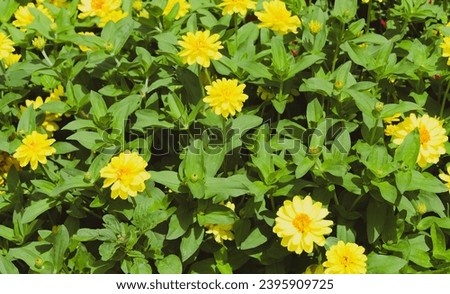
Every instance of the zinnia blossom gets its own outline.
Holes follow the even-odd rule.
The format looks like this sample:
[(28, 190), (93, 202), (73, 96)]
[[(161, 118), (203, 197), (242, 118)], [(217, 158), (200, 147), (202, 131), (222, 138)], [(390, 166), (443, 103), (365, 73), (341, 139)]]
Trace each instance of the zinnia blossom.
[(281, 239), (281, 245), (288, 248), (286, 250), (300, 254), (304, 251), (310, 253), (313, 251), (314, 243), (320, 246), (324, 246), (326, 241), (324, 235), (330, 234), (332, 230), (330, 227), (334, 223), (330, 220), (323, 219), (330, 213), (327, 209), (322, 207), (322, 202), (314, 202), (310, 196), (306, 196), (303, 200), (299, 196), (295, 196), (291, 201), (287, 199), (277, 212), (277, 216), (273, 230)]
[(249, 9), (255, 9), (256, 7), (256, 3), (255, 1), (247, 0), (223, 0), (218, 6), (223, 8), (222, 14), (224, 15), (227, 14), (231, 14), (238, 13), (242, 16), (246, 16), (248, 8)]
[(113, 11), (117, 10), (121, 7), (122, 1), (120, 0), (81, 0), (77, 7), (82, 12), (78, 16), (79, 19), (83, 19), (89, 17), (93, 17), (97, 16), (101, 18), (107, 15)]
[(292, 16), (290, 11), (286, 7), (285, 3), (278, 0), (274, 0), (269, 2), (263, 2), (263, 6), (264, 10), (261, 12), (256, 12), (255, 14), (261, 22), (258, 26), (260, 28), (268, 28), (274, 31), (283, 35), (290, 32), (297, 33), (297, 29), (300, 27), (301, 23), (300, 19), (296, 16)]
[(183, 47), (183, 50), (177, 54), (182, 58), (183, 63), (186, 63), (190, 65), (196, 63), (206, 68), (210, 67), (210, 59), (216, 60), (220, 59), (223, 55), (218, 51), (223, 48), (219, 40), (220, 36), (217, 34), (210, 35), (210, 30), (204, 31), (198, 31), (194, 34), (190, 32), (183, 36), (181, 41), (178, 41), (178, 44)]
[(305, 269), (305, 270), (304, 274), (324, 274), (324, 268), (322, 264), (313, 264), (309, 266)]
[[(218, 243), (222, 244), (224, 240), (234, 240), (234, 235), (232, 231), (233, 227), (233, 224), (205, 224), (206, 229), (207, 229), (206, 233), (208, 234), (212, 234), (214, 236), (214, 240)], [(224, 205), (234, 211), (235, 209), (235, 205), (231, 202), (229, 201)]]
[(354, 243), (344, 243), (343, 241), (339, 241), (336, 245), (331, 246), (330, 250), (326, 252), (327, 261), (322, 264), (325, 268), (324, 274), (365, 274), (367, 271), (366, 266), (367, 256), (364, 254), (365, 248)]
[(386, 128), (385, 133), (393, 137), (394, 144), (401, 145), (408, 134), (417, 128), (420, 136), (420, 149), (417, 161), (418, 165), (423, 168), (430, 163), (438, 163), (440, 155), (447, 153), (444, 144), (448, 141), (448, 137), (445, 135), (446, 131), (443, 127), (443, 122), (426, 114), (421, 117), (417, 117), (413, 112), (404, 121), (396, 125), (391, 125)]
[(2, 32), (0, 32), (0, 60), (7, 58), (11, 53), (15, 51), (14, 44), (14, 42), (10, 39), (9, 39), (7, 35), (6, 35)]
[(229, 79), (223, 78), (215, 81), (210, 85), (204, 87), (207, 92), (207, 96), (203, 100), (204, 102), (209, 104), (217, 115), (222, 115), (225, 119), (230, 115), (234, 116), (236, 113), (241, 111), (243, 106), (243, 102), (248, 99), (248, 95), (244, 94), (245, 84), (238, 85), (238, 80), (234, 79)]
[(450, 194), (450, 165), (448, 166), (447, 167), (447, 174), (443, 173), (440, 173), (439, 176), (440, 179), (446, 182), (446, 185), (448, 189), (448, 190)]
[(35, 16), (31, 13), (30, 8), (35, 8), (39, 10), (41, 12), (53, 22), (55, 20), (54, 19), (49, 10), (41, 4), (36, 7), (34, 3), (29, 3), (25, 6), (20, 6), (14, 14), (16, 20), (13, 21), (12, 24), (17, 27), (24, 31), (26, 31), (26, 27), (32, 23), (33, 23)]
[(111, 197), (115, 200), (118, 196), (122, 199), (126, 199), (130, 196), (135, 197), (137, 193), (145, 190), (145, 181), (151, 177), (150, 173), (145, 170), (147, 163), (137, 152), (127, 153), (122, 152), (117, 156), (113, 157), (107, 166), (103, 167), (100, 171), (101, 177), (105, 178), (103, 188), (111, 187)]
[(13, 156), (15, 158), (19, 161), (21, 168), (27, 165), (30, 163), (32, 170), (37, 170), (38, 163), (45, 164), (47, 163), (47, 156), (50, 156), (56, 152), (55, 148), (50, 146), (56, 141), (53, 139), (48, 139), (48, 134), (41, 134), (35, 131), (34, 130), (31, 134), (26, 136), (22, 141), (22, 145), (19, 146)]
[(323, 24), (320, 22), (316, 20), (313, 20), (308, 23), (309, 30), (310, 30), (312, 34), (316, 34), (320, 32), (322, 28)]
[(177, 14), (175, 17), (176, 20), (186, 15), (189, 10), (191, 6), (186, 0), (168, 0), (168, 1), (164, 10), (163, 11), (163, 15), (165, 15), (165, 16), (169, 14), (175, 6), (177, 4), (179, 5)]
[(443, 49), (442, 54), (443, 57), (448, 57), (447, 65), (450, 65), (450, 37), (446, 37), (443, 39), (443, 43), (440, 44), (440, 47)]
[(109, 21), (111, 21), (115, 23), (124, 18), (129, 14), (125, 12), (119, 9), (120, 10), (115, 10), (101, 17), (100, 21), (98, 25), (101, 28), (105, 26)]

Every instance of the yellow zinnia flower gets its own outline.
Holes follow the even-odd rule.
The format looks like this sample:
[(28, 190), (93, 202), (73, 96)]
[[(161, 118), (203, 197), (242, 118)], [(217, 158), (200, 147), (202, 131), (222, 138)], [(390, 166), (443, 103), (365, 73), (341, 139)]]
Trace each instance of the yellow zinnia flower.
[(397, 145), (401, 145), (403, 141), (410, 132), (416, 129), (418, 129), (420, 137), (420, 149), (417, 161), (418, 165), (423, 168), (429, 163), (437, 163), (441, 154), (445, 154), (446, 151), (444, 143), (448, 141), (448, 137), (445, 135), (446, 131), (443, 127), (443, 122), (426, 114), (422, 117), (418, 117), (412, 112), (404, 121), (390, 128), (391, 129), (386, 128), (385, 133), (393, 137), (394, 138), (393, 142)]
[(263, 2), (264, 12), (256, 12), (255, 14), (261, 22), (258, 26), (260, 28), (264, 27), (272, 30), (283, 35), (289, 32), (297, 33), (297, 29), (300, 27), (301, 23), (300, 19), (296, 16), (291, 16), (291, 12), (287, 10), (285, 3), (278, 0), (274, 0), (269, 2)]
[(125, 12), (120, 9), (118, 10), (112, 11), (102, 17), (101, 16), (100, 23), (97, 25), (101, 28), (105, 26), (109, 21), (111, 21), (115, 23), (124, 18), (129, 14)]
[(144, 5), (142, 1), (140, 0), (135, 0), (134, 2), (133, 0), (132, 7), (133, 9), (137, 11), (141, 11), (144, 7)]
[(399, 122), (400, 120), (401, 113), (395, 113), (393, 116), (384, 118), (383, 120), (386, 124), (390, 125), (394, 122)]
[(316, 20), (313, 20), (308, 23), (309, 30), (310, 30), (312, 34), (316, 34), (320, 32), (322, 28), (323, 24), (320, 22)]
[(31, 134), (26, 136), (22, 141), (22, 145), (18, 147), (16, 151), (13, 155), (19, 162), (22, 168), (30, 163), (32, 169), (34, 170), (38, 167), (38, 162), (42, 164), (47, 164), (47, 157), (55, 153), (56, 149), (50, 146), (56, 141), (53, 139), (48, 139), (48, 134), (41, 134), (35, 131), (34, 130)]
[(248, 99), (248, 95), (244, 94), (243, 91), (245, 88), (245, 84), (238, 85), (238, 81), (235, 79), (229, 79), (223, 78), (215, 81), (210, 85), (204, 87), (207, 92), (207, 96), (203, 100), (204, 102), (209, 104), (217, 115), (222, 115), (225, 119), (231, 114), (233, 117), (236, 113), (241, 111), (243, 106), (243, 102)]
[(168, 1), (164, 10), (163, 11), (163, 15), (167, 15), (170, 14), (170, 13), (176, 4), (180, 5), (179, 6), (177, 15), (175, 17), (176, 20), (186, 15), (189, 10), (191, 6), (186, 0), (168, 0)]
[(9, 55), (4, 59), (4, 64), (6, 69), (7, 68), (16, 63), (19, 62), (19, 61), (22, 56), (21, 54), (15, 54), (13, 53)]
[[(214, 238), (216, 242), (222, 244), (224, 240), (234, 240), (234, 235), (232, 231), (233, 227), (233, 224), (205, 224), (206, 229), (207, 229), (206, 233), (209, 234), (213, 234)], [(231, 202), (229, 201), (224, 205), (234, 211), (235, 209), (235, 205)]]
[(443, 39), (443, 43), (440, 44), (440, 46), (443, 50), (442, 55), (444, 57), (448, 57), (447, 65), (450, 65), (450, 37), (446, 37)]
[(145, 190), (145, 181), (151, 177), (150, 173), (145, 170), (147, 163), (137, 152), (127, 153), (122, 152), (117, 156), (113, 157), (107, 166), (103, 167), (100, 171), (101, 177), (105, 178), (103, 188), (111, 186), (111, 197), (115, 200), (118, 196), (122, 199), (126, 199), (130, 196), (135, 197), (137, 193)]
[(450, 194), (450, 165), (448, 166), (447, 167), (447, 174), (443, 173), (440, 173), (439, 176), (440, 179), (446, 182), (446, 185), (449, 191)]
[(308, 253), (312, 253), (315, 242), (318, 246), (324, 246), (326, 241), (324, 235), (330, 234), (332, 230), (330, 226), (334, 223), (330, 220), (323, 220), (330, 213), (327, 209), (322, 207), (322, 202), (314, 202), (310, 196), (306, 196), (303, 200), (298, 196), (294, 196), (292, 201), (288, 200), (284, 201), (283, 206), (279, 208), (273, 230), (281, 239), (281, 245), (285, 247), (290, 251), (300, 254), (304, 251)]
[(256, 3), (255, 1), (247, 0), (223, 0), (218, 6), (223, 8), (222, 14), (224, 15), (227, 14), (231, 14), (238, 13), (244, 16), (247, 14), (247, 9), (255, 9), (256, 7)]
[(183, 50), (177, 54), (182, 58), (183, 63), (186, 63), (190, 65), (196, 63), (206, 68), (210, 66), (210, 59), (216, 60), (220, 59), (223, 55), (218, 51), (223, 48), (220, 41), (217, 40), (221, 37), (217, 34), (210, 35), (210, 30), (204, 31), (198, 31), (194, 34), (190, 32), (183, 36), (181, 41), (178, 41), (178, 44), (183, 47)]
[[(7, 153), (3, 151), (0, 151), (0, 188), (4, 187), (6, 183), (6, 179), (9, 171), (12, 166), (13, 166), (18, 170), (20, 169), (19, 164), (16, 159), (12, 157)], [(0, 195), (5, 194), (5, 191), (0, 191)]]
[(368, 256), (364, 255), (365, 248), (354, 243), (344, 243), (343, 241), (339, 241), (336, 245), (331, 246), (330, 250), (326, 252), (327, 261), (322, 264), (325, 268), (324, 274), (364, 274), (367, 272), (366, 265), (367, 257)]
[(93, 17), (97, 16), (101, 18), (105, 16), (113, 11), (117, 10), (121, 7), (122, 1), (120, 0), (81, 0), (77, 7), (81, 12), (78, 16), (79, 19), (83, 19), (89, 17)]
[(26, 27), (32, 23), (33, 23), (34, 19), (34, 15), (31, 13), (30, 8), (35, 8), (39, 10), (41, 12), (53, 22), (55, 20), (54, 19), (49, 10), (41, 4), (36, 7), (34, 3), (28, 3), (27, 6), (20, 6), (14, 14), (16, 20), (13, 21), (12, 24), (17, 27), (24, 31), (26, 31)]
[(2, 32), (0, 32), (0, 60), (7, 58), (11, 53), (15, 51), (14, 44), (14, 42), (10, 39), (9, 39), (7, 35), (6, 35)]

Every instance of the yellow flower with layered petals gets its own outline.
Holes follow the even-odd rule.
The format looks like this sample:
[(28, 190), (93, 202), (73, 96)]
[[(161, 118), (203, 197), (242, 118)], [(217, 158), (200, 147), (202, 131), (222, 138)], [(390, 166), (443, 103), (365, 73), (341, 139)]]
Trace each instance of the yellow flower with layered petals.
[(387, 117), (383, 119), (384, 123), (387, 123), (385, 124), (390, 125), (395, 122), (399, 122), (400, 121), (401, 113), (395, 113), (393, 116)]
[(9, 39), (7, 35), (0, 31), (0, 60), (7, 58), (11, 53), (15, 51), (14, 44), (14, 42), (10, 39)]
[(166, 16), (170, 13), (177, 3), (179, 5), (177, 14), (175, 17), (176, 20), (186, 15), (191, 7), (191, 5), (185, 0), (168, 0), (168, 1), (164, 10), (163, 11), (163, 15)]
[(332, 230), (330, 227), (334, 223), (330, 220), (323, 219), (330, 213), (327, 209), (322, 207), (322, 202), (314, 202), (310, 196), (306, 196), (303, 200), (299, 196), (295, 196), (291, 201), (287, 199), (277, 212), (277, 216), (273, 230), (281, 239), (281, 245), (288, 248), (286, 250), (300, 254), (304, 251), (310, 253), (313, 251), (314, 243), (320, 246), (324, 246), (326, 241), (324, 235), (330, 234)]
[(182, 40), (178, 41), (178, 44), (184, 49), (177, 54), (182, 58), (183, 63), (186, 63), (190, 65), (196, 63), (206, 68), (210, 66), (210, 59), (216, 60), (220, 59), (223, 55), (218, 51), (223, 48), (219, 40), (220, 36), (217, 34), (210, 35), (210, 30), (204, 31), (197, 31), (196, 33), (188, 32), (186, 35), (182, 36)]
[(439, 47), (443, 49), (442, 54), (443, 57), (448, 57), (447, 65), (450, 65), (450, 37), (445, 37)]
[(450, 194), (450, 164), (447, 168), (447, 174), (443, 173), (440, 173), (439, 176), (440, 179), (446, 182), (446, 185), (448, 189), (448, 190)]
[(291, 12), (287, 9), (285, 3), (281, 1), (277, 0), (267, 2), (263, 2), (263, 6), (264, 10), (261, 12), (256, 12), (255, 14), (261, 22), (258, 26), (260, 28), (268, 28), (274, 31), (283, 35), (290, 32), (297, 33), (298, 28), (301, 26), (301, 20), (296, 16), (292, 16)]
[(367, 256), (364, 254), (365, 248), (354, 243), (344, 243), (343, 241), (339, 241), (336, 245), (331, 246), (330, 250), (326, 252), (327, 261), (322, 264), (325, 268), (324, 274), (365, 274), (367, 271), (366, 266)]
[[(207, 234), (211, 234), (213, 235), (216, 242), (222, 244), (224, 240), (234, 240), (234, 235), (232, 231), (233, 227), (233, 224), (205, 224)], [(229, 201), (224, 205), (234, 211), (235, 209), (235, 205), (231, 202)]]
[(145, 170), (147, 163), (137, 152), (127, 153), (122, 152), (117, 156), (113, 157), (107, 166), (103, 167), (100, 171), (101, 177), (105, 178), (103, 188), (111, 187), (111, 197), (115, 200), (118, 196), (122, 199), (126, 199), (130, 196), (135, 197), (137, 193), (145, 190), (145, 181), (151, 177), (150, 173)]
[(214, 81), (211, 85), (205, 86), (207, 92), (207, 96), (203, 100), (204, 102), (209, 104), (217, 115), (222, 115), (225, 119), (230, 115), (234, 116), (237, 112), (241, 112), (244, 102), (248, 99), (248, 95), (244, 94), (245, 84), (238, 84), (238, 80), (234, 79), (229, 79), (224, 78)]
[(53, 22), (54, 21), (54, 17), (53, 17), (48, 9), (42, 5), (37, 6), (33, 3), (29, 3), (25, 6), (20, 6), (14, 14), (16, 20), (13, 21), (12, 24), (17, 27), (24, 31), (26, 31), (26, 27), (32, 23), (33, 23), (35, 16), (31, 13), (30, 8), (35, 8), (39, 10), (41, 12)]
[(440, 155), (441, 155), (446, 153), (445, 144), (449, 138), (445, 135), (446, 131), (443, 127), (443, 121), (431, 117), (427, 114), (421, 117), (418, 117), (413, 113), (402, 122), (389, 128), (386, 128), (385, 133), (393, 137), (394, 144), (401, 145), (408, 134), (417, 128), (420, 136), (420, 149), (417, 161), (418, 165), (423, 168), (430, 163), (438, 163)]
[(247, 0), (223, 0), (218, 6), (223, 8), (222, 13), (223, 15), (228, 14), (232, 15), (230, 14), (238, 13), (242, 16), (244, 16), (247, 14), (247, 10), (250, 9), (254, 10), (256, 7), (256, 3), (255, 1)]
[(35, 131), (34, 130), (31, 134), (26, 136), (22, 141), (22, 145), (19, 146), (13, 156), (15, 158), (19, 161), (21, 168), (29, 164), (31, 165), (31, 169), (34, 170), (38, 167), (38, 163), (45, 164), (47, 163), (47, 156), (50, 156), (56, 152), (55, 148), (50, 146), (56, 141), (53, 139), (48, 139), (48, 134), (41, 134)]
[(21, 54), (15, 54), (13, 53), (9, 55), (4, 59), (4, 64), (6, 69), (7, 68), (16, 63), (19, 62), (19, 61), (22, 56)]
[(81, 0), (77, 7), (81, 12), (78, 16), (79, 19), (83, 19), (89, 17), (93, 17), (97, 16), (101, 18), (107, 15), (113, 11), (117, 10), (121, 7), (122, 1), (120, 0)]
[(111, 21), (115, 23), (129, 15), (125, 12), (121, 10), (114, 10), (116, 11), (112, 11), (102, 17), (101, 17), (100, 21), (98, 25), (101, 28), (105, 26), (109, 21)]

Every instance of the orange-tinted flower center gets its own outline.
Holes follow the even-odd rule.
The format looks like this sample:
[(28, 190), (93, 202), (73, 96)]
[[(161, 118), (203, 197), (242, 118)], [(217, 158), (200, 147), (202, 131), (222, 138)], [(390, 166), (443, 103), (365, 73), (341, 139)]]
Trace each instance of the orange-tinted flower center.
[(425, 126), (421, 126), (419, 129), (420, 139), (421, 144), (425, 144), (429, 142), (430, 140), (430, 134)]
[(129, 168), (123, 167), (121, 168), (119, 168), (116, 173), (117, 179), (122, 180), (127, 177), (130, 173), (130, 172)]
[(312, 222), (310, 218), (307, 214), (299, 213), (292, 221), (292, 223), (297, 230), (302, 233), (309, 230), (309, 226), (311, 223)]
[(349, 266), (351, 262), (349, 257), (346, 255), (340, 257), (340, 262), (344, 267), (348, 267)]
[(92, 3), (92, 7), (94, 10), (98, 10), (102, 9), (102, 8), (104, 4), (104, 0), (93, 0)]

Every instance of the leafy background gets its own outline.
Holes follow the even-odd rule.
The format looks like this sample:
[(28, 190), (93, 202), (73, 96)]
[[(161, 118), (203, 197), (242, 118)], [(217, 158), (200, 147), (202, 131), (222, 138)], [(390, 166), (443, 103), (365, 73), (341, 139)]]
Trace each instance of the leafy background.
[[(415, 163), (420, 141), (412, 135), (397, 149), (384, 134), (383, 118), (399, 113), (427, 113), (445, 120), (444, 126), (449, 130), (449, 68), (439, 46), (450, 33), (448, 1), (409, 0), (362, 3), (352, 0), (330, 1), (285, 1), (290, 10), (301, 18), (303, 24), (298, 34), (277, 35), (266, 29), (258, 29), (253, 12), (239, 20), (238, 40), (235, 36), (233, 16), (222, 14), (217, 1), (207, 0), (191, 1), (190, 13), (176, 21), (174, 13), (162, 17), (165, 0), (142, 1), (150, 17), (139, 17), (130, 0), (123, 0), (122, 8), (130, 16), (99, 29), (92, 20), (79, 20), (76, 0), (63, 9), (44, 2), (55, 18), (55, 26), (36, 9), (35, 20), (24, 33), (12, 25), (16, 9), (28, 1), (0, 1), (0, 29), (10, 36), (23, 58), (0, 73), (0, 150), (13, 155), (24, 134), (41, 128), (46, 113), (63, 114), (54, 135), (57, 154), (35, 171), (11, 168), (6, 179), (5, 193), (0, 196), (0, 273), (302, 273), (308, 265), (324, 262), (326, 249), (339, 240), (357, 243), (366, 248), (368, 273), (450, 273), (450, 193), (437, 175), (446, 168), (450, 152), (450, 146), (437, 164), (421, 169)], [(235, 78), (246, 85), (247, 100), (241, 113), (223, 123), (203, 102), (206, 77), (197, 66), (185, 66), (177, 55), (180, 50), (177, 42), (183, 34), (205, 28), (219, 35), (224, 46), (222, 59), (213, 62), (209, 72), (212, 77)], [(335, 225), (325, 247), (308, 254), (297, 255), (286, 250), (272, 231), (276, 211), (286, 198), (308, 194), (328, 207)], [(108, 189), (102, 189), (98, 171), (116, 154), (124, 150), (137, 150), (149, 163), (150, 179), (144, 192), (126, 201), (112, 200)], [(203, 226), (208, 223), (233, 224), (235, 239), (219, 245)], [(45, 96), (59, 85), (64, 87), (63, 101), (46, 103), (38, 109), (28, 108), (21, 114), (25, 100)], [(32, 40), (40, 34), (48, 41), (43, 52), (32, 47)], [(312, 20), (319, 20), (324, 26), (316, 35), (306, 25)], [(271, 99), (262, 100), (258, 92), (258, 86), (271, 93)], [(235, 212), (219, 204), (231, 200), (236, 206)], [(92, 31), (95, 36), (79, 36), (80, 31)], [(79, 45), (94, 49), (83, 53)], [(257, 10), (262, 9), (262, 1), (258, 1)]]

